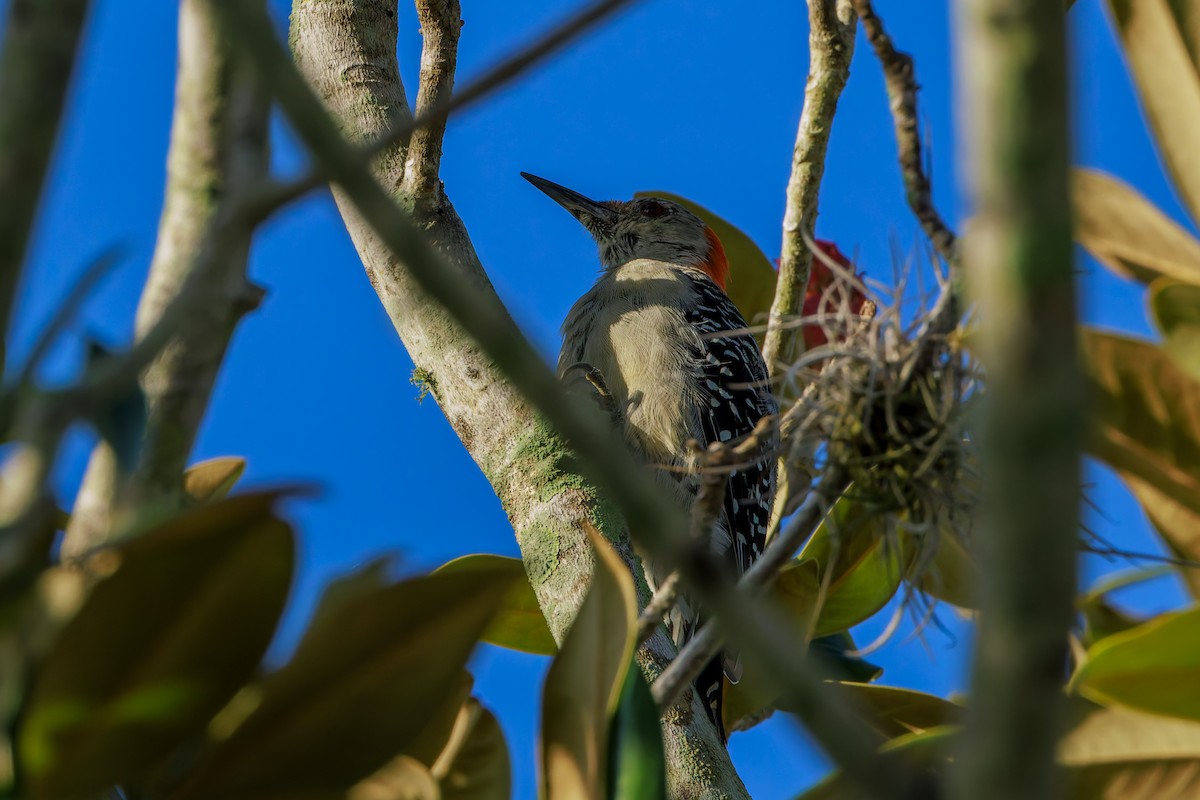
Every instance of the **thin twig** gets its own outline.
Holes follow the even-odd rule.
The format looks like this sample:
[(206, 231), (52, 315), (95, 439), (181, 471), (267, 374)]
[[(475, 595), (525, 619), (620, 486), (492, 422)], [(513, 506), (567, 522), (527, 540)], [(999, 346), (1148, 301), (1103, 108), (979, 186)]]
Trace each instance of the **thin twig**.
[(430, 118), (429, 124), (416, 127), (411, 137), (406, 159), (403, 188), (405, 194), (420, 201), (436, 199), (446, 118), (443, 113), (433, 117), (433, 111), (447, 105), (451, 97), (456, 69), (458, 40), (462, 24), (460, 0), (417, 0), (416, 7), (424, 43), (422, 53), (415, 115), (417, 119)]
[(354, 149), (342, 138), (337, 128), (277, 40), (268, 15), (237, 0), (217, 0), (227, 33), (254, 61), (298, 135), (367, 222), (426, 295), (442, 305), (455, 321), (579, 455), (581, 464), (624, 515), (639, 546), (654, 560), (678, 564), (691, 592), (736, 635), (735, 644), (812, 705), (812, 732), (835, 760), (857, 779), (865, 792), (879, 797), (891, 792), (903, 778), (876, 757), (877, 737), (862, 722), (827, 696), (820, 680), (795, 664), (803, 657), (800, 644), (786, 635), (779, 619), (736, 591), (709, 555), (691, 548), (685, 526), (671, 503), (657, 491), (624, 447), (611, 436), (610, 426), (587, 404), (573, 402), (535, 348), (522, 335), (494, 294), (481, 292), (447, 264), (373, 178)]
[(813, 235), (828, 143), (839, 98), (848, 78), (856, 28), (855, 14), (848, 0), (808, 0), (810, 66), (787, 190), (779, 273), (764, 342), (764, 358), (771, 376), (775, 377), (780, 365), (789, 360), (799, 335), (783, 326), (801, 310), (810, 274), (812, 251), (805, 245), (804, 237)]
[(103, 277), (119, 262), (122, 254), (119, 248), (112, 247), (106, 250), (89, 264), (57, 309), (51, 319), (42, 329), (25, 363), (12, 383), (13, 391), (23, 391), (31, 388), (37, 368), (56, 341), (74, 320), (83, 304)]
[(957, 239), (952, 230), (945, 224), (933, 203), (931, 184), (924, 171), (917, 101), (918, 86), (916, 82), (913, 59), (907, 54), (896, 50), (870, 0), (852, 0), (865, 34), (882, 66), (893, 119), (901, 170), (908, 202), (923, 229), (939, 254), (948, 264), (955, 265), (957, 261)]

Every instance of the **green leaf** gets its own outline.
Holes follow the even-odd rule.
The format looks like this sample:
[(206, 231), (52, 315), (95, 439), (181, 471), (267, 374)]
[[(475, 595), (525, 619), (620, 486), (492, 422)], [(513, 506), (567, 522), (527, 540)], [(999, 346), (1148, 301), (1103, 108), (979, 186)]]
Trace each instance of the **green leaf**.
[(518, 559), (489, 554), (472, 554), (451, 561), (439, 568), (436, 572), (453, 572), (480, 569), (508, 570), (513, 576), (512, 587), (502, 601), (494, 619), (482, 638), (491, 644), (532, 654), (554, 656), (559, 650), (549, 629), (522, 562)]
[(1197, 49), (1200, 38), (1195, 13), (1188, 10), (1189, 3), (1176, 0), (1109, 0), (1108, 4), (1147, 117), (1154, 134), (1159, 151), (1178, 191), (1195, 218), (1200, 217), (1200, 150), (1196, 146), (1195, 136), (1200, 127), (1200, 74), (1197, 70)]
[(656, 197), (666, 199), (679, 204), (698, 216), (717, 234), (724, 248), (730, 268), (730, 277), (727, 288), (729, 295), (749, 325), (763, 324), (774, 297), (777, 273), (770, 260), (748, 235), (732, 224), (696, 203), (668, 192), (651, 191), (635, 193), (635, 197)]
[[(1200, 384), (1181, 371), (1164, 352), (1150, 343), (1084, 328), (1081, 337), (1094, 408), (1093, 432), (1088, 445), (1090, 453), (1113, 467), (1133, 491), (1170, 549), (1184, 560), (1200, 560)], [(1200, 571), (1186, 568), (1182, 573), (1194, 596), (1200, 596)]]
[(251, 494), (200, 508), (165, 522), (135, 540), (94, 557), (93, 564), (113, 571), (96, 585), (80, 612), (66, 625), (36, 677), (17, 736), (19, 762), (33, 797), (59, 797), (98, 792), (116, 782), (135, 781), (182, 740), (195, 734), (251, 676), (270, 641), (287, 597), (293, 570), (293, 539), (290, 527), (271, 512), (278, 494)]
[(1072, 199), (1076, 224), (1074, 234), (1078, 242), (1098, 261), (1116, 273), (1148, 284), (1163, 276), (1194, 284), (1200, 283), (1200, 242), (1190, 233), (1170, 219), (1131, 186), (1109, 175), (1091, 170), (1075, 169), (1072, 174)]
[(978, 568), (967, 547), (957, 531), (948, 526), (944, 526), (937, 536), (935, 552), (927, 565), (923, 564), (918, 542), (911, 536), (905, 536), (902, 541), (907, 553), (906, 561), (911, 578), (919, 589), (932, 597), (961, 608), (970, 609), (977, 608)]
[(667, 795), (665, 758), (659, 711), (641, 670), (634, 659), (627, 671), (619, 703), (610, 725), (608, 744), (608, 797), (614, 800), (625, 798), (665, 799)]
[(1072, 677), (1071, 688), (1083, 696), (1103, 704), (1117, 704), (1152, 713), (1200, 721), (1200, 607), (1194, 607), (1186, 611), (1164, 614), (1135, 627), (1100, 640), (1087, 651), (1087, 657)]
[(632, 656), (638, 608), (629, 568), (599, 532), (589, 527), (588, 532), (595, 554), (594, 572), (588, 591), (558, 653), (548, 671), (543, 690), (542, 721), (540, 747), (542, 798), (601, 798), (605, 796), (605, 754), (607, 750), (609, 720), (617, 706)]
[(454, 574), (437, 574), (371, 589), (379, 573), (374, 566), (347, 591), (347, 583), (318, 612), (289, 663), (262, 682), (260, 703), (226, 738), (211, 747), (173, 799), (211, 797), (233, 798), (288, 797), (340, 794), (399, 753), (407, 753), (446, 706), (447, 698), (460, 692), (463, 666), (512, 582), (508, 570), (476, 570)]
[(186, 470), (184, 476), (184, 492), (194, 503), (209, 503), (226, 497), (243, 474), (246, 466), (246, 460), (240, 457), (228, 456), (210, 459), (196, 463)]
[[(845, 630), (867, 619), (885, 606), (898, 589), (903, 572), (900, 548), (888, 539), (883, 519), (867, 505), (847, 494), (838, 500), (796, 559), (801, 562), (811, 560), (817, 563), (825, 591), (813, 635), (821, 636)], [(796, 573), (785, 568), (776, 584), (777, 591), (787, 591), (795, 598), (802, 596), (799, 589), (788, 585)], [(804, 610), (794, 605), (793, 609), (798, 613)]]
[(1164, 337), (1163, 348), (1174, 360), (1176, 364), (1194, 380), (1200, 381), (1200, 286), (1164, 280), (1159, 280), (1150, 287), (1149, 300), (1153, 316)]
[(1068, 788), (1067, 797), (1071, 800), (1093, 800), (1097, 798), (1120, 798), (1124, 800), (1157, 800), (1200, 796), (1200, 723), (1143, 714), (1123, 708), (1092, 708), (1083, 712), (1060, 743), (1058, 759), (1067, 769)]

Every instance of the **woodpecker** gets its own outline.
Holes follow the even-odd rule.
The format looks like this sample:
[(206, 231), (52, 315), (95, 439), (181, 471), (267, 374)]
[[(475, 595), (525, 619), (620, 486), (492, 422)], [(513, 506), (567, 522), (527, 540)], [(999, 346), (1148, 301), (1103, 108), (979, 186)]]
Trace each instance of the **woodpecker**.
[[(660, 487), (689, 514), (698, 488), (696, 442), (702, 450), (713, 442), (733, 442), (750, 433), (760, 418), (777, 413), (763, 357), (740, 312), (725, 291), (730, 272), (719, 236), (699, 218), (675, 202), (656, 198), (598, 202), (540, 177), (521, 175), (574, 216), (592, 235), (598, 246), (602, 271), (594, 286), (575, 303), (562, 326), (563, 341), (557, 373), (566, 381), (578, 368), (598, 377), (628, 449), (649, 467)], [(766, 458), (730, 474), (720, 517), (707, 544), (736, 580), (763, 551), (775, 482), (774, 458)], [(735, 683), (741, 674), (735, 653), (724, 653), (709, 664), (696, 680), (696, 689), (724, 742), (721, 712), (722, 673)], [(698, 605), (683, 596), (664, 622), (677, 648), (683, 648), (703, 621)], [(674, 567), (645, 560), (647, 582), (654, 591)]]

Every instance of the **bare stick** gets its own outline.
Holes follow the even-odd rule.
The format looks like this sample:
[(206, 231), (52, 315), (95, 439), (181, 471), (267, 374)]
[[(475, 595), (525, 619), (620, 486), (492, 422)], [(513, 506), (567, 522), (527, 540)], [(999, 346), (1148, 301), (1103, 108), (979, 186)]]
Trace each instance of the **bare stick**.
[(856, 28), (855, 14), (848, 0), (808, 0), (810, 66), (787, 190), (779, 273), (764, 342), (764, 358), (771, 376), (775, 377), (782, 363), (791, 360), (795, 342), (799, 341), (798, 329), (786, 326), (787, 322), (800, 312), (809, 278), (812, 255), (804, 240), (813, 235), (828, 143), (839, 98), (848, 78)]
[(0, 53), (0, 371), (4, 365), (3, 341), (7, 336), (17, 285), (62, 113), (89, 4), (87, 0), (43, 0), (36, 2), (13, 0), (7, 4), (8, 11)]
[(975, 221), (965, 243), (964, 258), (980, 310), (979, 351), (988, 371), (988, 390), (981, 408), (979, 437), (984, 456), (983, 506), (977, 522), (981, 564), (981, 606), (968, 723), (951, 785), (953, 797), (987, 800), (1016, 797), (1039, 800), (1062, 797), (1066, 789), (1055, 763), (1055, 749), (1066, 715), (1063, 681), (1075, 585), (1084, 386), (1076, 342), (1076, 307), (1068, 180), (1069, 149), (1068, 46), (1061, 4), (999, 0), (962, 0), (958, 3), (960, 75), (960, 163), (972, 196)]
[(458, 39), (462, 23), (460, 0), (417, 0), (416, 7), (424, 41), (422, 53), (416, 111), (416, 119), (428, 118), (429, 123), (415, 128), (411, 137), (406, 160), (403, 189), (406, 194), (419, 201), (433, 196), (438, 186), (442, 145), (446, 124), (446, 115), (433, 113), (450, 103), (455, 75)]

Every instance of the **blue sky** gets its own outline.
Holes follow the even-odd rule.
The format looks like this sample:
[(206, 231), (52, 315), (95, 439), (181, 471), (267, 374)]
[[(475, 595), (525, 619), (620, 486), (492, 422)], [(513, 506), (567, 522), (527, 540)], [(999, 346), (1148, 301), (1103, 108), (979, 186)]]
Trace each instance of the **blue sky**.
[[(741, 225), (772, 257), (778, 252), (783, 195), (807, 67), (805, 5), (791, 0), (763, 0), (749, 16), (742, 4), (712, 0), (646, 0), (548, 65), (450, 122), (442, 178), (496, 286), (525, 331), (549, 357), (558, 349), (558, 323), (598, 269), (587, 233), (517, 175), (528, 170), (602, 199), (656, 188), (685, 195)], [(234, 453), (249, 458), (245, 485), (303, 478), (325, 487), (319, 499), (294, 502), (288, 510), (302, 535), (300, 577), (276, 653), (285, 654), (324, 581), (383, 551), (396, 551), (404, 572), (420, 571), (471, 551), (519, 554), (499, 503), (432, 401), (418, 402), (409, 360), (368, 283), (327, 193), (291, 208), (263, 230), (252, 253), (251, 276), (270, 293), (238, 330), (196, 448), (195, 459)], [(162, 194), (174, 79), (176, 4), (98, 0), (25, 280), (11, 346), (18, 359), (84, 266), (110, 244), (123, 244), (130, 257), (93, 297), (69, 341), (54, 351), (47, 375), (62, 379), (78, 369), (84, 335), (115, 345), (126, 342), (154, 243)], [(912, 253), (920, 239), (904, 201), (882, 80), (873, 55), (861, 37), (834, 130), (822, 195), (817, 235), (837, 242), (872, 277), (890, 283), (895, 252)], [(1189, 224), (1163, 175), (1099, 1), (1083, 0), (1071, 12), (1077, 163), (1110, 171), (1132, 183), (1180, 223)], [(915, 55), (937, 204), (956, 225), (966, 212), (954, 175), (954, 117), (950, 10), (946, 2), (880, 0), (875, 4), (900, 48)], [(476, 657), (477, 692), (498, 715), (513, 753), (516, 798), (534, 794), (534, 734), (544, 659), (484, 647)], [(789, 720), (779, 716), (730, 742), (734, 759), (755, 798), (789, 797), (824, 773), (823, 760)], [(900, 633), (871, 659), (886, 668), (882, 682), (942, 693), (965, 690), (969, 632), (949, 610), (941, 612), (946, 633), (930, 627), (918, 640)], [(580, 2), (465, 0), (459, 76), (466, 80)], [(1089, 468), (1090, 528), (1124, 548), (1161, 551), (1130, 495), (1103, 470)], [(1084, 315), (1093, 324), (1150, 335), (1141, 288), (1081, 260)], [(74, 495), (92, 439), (81, 430), (71, 437), (56, 480), (64, 499)], [(412, 94), (420, 43), (415, 14), (401, 1), (400, 63)], [(1152, 611), (1182, 600), (1178, 586), (1165, 579), (1122, 595), (1133, 607)], [(276, 124), (276, 168), (292, 172), (305, 162), (285, 129)], [(1085, 558), (1085, 581), (1116, 566)], [(873, 640), (884, 619), (862, 625), (859, 641)], [(287, 4), (271, 3), (282, 24)]]

